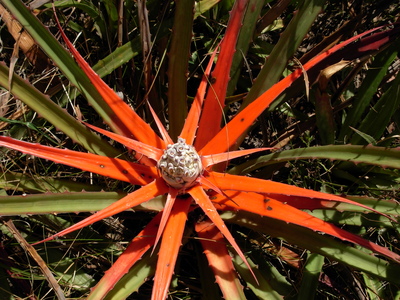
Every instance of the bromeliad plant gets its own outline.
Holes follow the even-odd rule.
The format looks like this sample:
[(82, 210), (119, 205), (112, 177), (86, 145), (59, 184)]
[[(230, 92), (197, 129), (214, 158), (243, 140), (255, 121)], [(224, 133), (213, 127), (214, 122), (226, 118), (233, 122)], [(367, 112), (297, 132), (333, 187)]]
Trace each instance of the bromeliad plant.
[[(397, 253), (314, 216), (304, 210), (327, 209), (340, 211), (354, 208), (386, 217), (389, 221), (396, 222), (397, 213), (383, 212), (364, 204), (346, 198), (259, 178), (237, 175), (239, 166), (226, 173), (226, 167), (231, 160), (264, 151), (277, 149), (266, 148), (238, 149), (250, 127), (265, 110), (277, 103), (278, 97), (300, 82), (307, 81), (313, 82), (321, 70), (340, 62), (374, 54), (387, 45), (399, 34), (398, 24), (389, 29), (377, 28), (353, 37), (316, 56), (264, 92), (251, 91), (241, 107), (230, 120), (224, 120), (224, 109), (230, 78), (229, 74), (243, 22), (253, 2), (238, 0), (233, 6), (224, 37), (212, 54), (188, 113), (182, 115), (182, 105), (186, 105), (186, 89), (180, 90), (186, 83), (185, 71), (188, 67), (181, 60), (188, 52), (191, 36), (191, 31), (179, 32), (185, 29), (174, 25), (169, 54), (168, 130), (147, 100), (147, 111), (153, 117), (154, 127), (148, 124), (99, 77), (69, 41), (61, 27), (59, 31), (68, 48), (84, 74), (79, 71), (66, 75), (89, 98), (113, 132), (75, 120), (46, 99), (40, 104), (41, 94), (33, 89), (22, 91), (23, 82), (14, 76), (10, 91), (22, 99), (28, 99), (27, 94), (34, 95), (35, 100), (27, 104), (47, 118), (62, 118), (68, 135), (92, 153), (87, 153), (30, 143), (0, 135), (0, 145), (11, 149), (128, 183), (138, 188), (90, 216), (36, 244), (40, 244), (66, 235), (109, 217), (144, 204), (162, 202), (162, 209), (134, 239), (88, 295), (88, 299), (123, 298), (136, 291), (146, 277), (155, 275), (151, 299), (165, 299), (168, 294), (181, 246), (188, 235), (196, 236), (200, 241), (212, 271), (225, 299), (246, 299), (242, 282), (246, 283), (259, 298), (279, 296), (270, 286), (264, 273), (247, 257), (226, 222), (234, 223), (265, 233), (292, 241), (315, 252), (375, 275), (388, 279), (399, 267), (400, 257)], [(352, 161), (369, 162), (365, 150), (376, 156), (389, 155), (398, 156), (398, 150), (375, 147), (350, 147), (356, 154)], [(30, 13), (16, 2), (3, 1), (23, 24), (30, 21)], [(88, 128), (107, 137), (129, 149), (130, 154), (122, 154), (91, 132)], [(193, 11), (193, 2), (176, 1), (176, 21), (188, 11)], [(372, 256), (338, 241), (334, 238), (360, 246), (388, 259), (388, 261)], [(46, 53), (53, 58), (64, 54), (65, 65), (73, 63), (68, 54)], [(47, 33), (39, 28), (30, 32), (35, 38)], [(144, 275), (139, 271), (157, 265)], [(363, 264), (358, 264), (354, 257), (361, 257)], [(45, 213), (26, 209), (25, 213)], [(61, 49), (55, 45), (52, 51), (56, 52)], [(69, 199), (68, 194), (63, 194), (62, 198)], [(71, 212), (79, 211), (75, 205)], [(184, 48), (180, 55), (178, 48)], [(102, 99), (96, 99), (97, 92)], [(88, 83), (88, 78), (95, 89)]]

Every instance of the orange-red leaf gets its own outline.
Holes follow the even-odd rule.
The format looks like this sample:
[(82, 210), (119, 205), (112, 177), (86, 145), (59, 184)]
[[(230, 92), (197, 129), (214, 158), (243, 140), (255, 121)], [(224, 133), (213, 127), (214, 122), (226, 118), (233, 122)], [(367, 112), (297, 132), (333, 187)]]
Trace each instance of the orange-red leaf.
[(63, 39), (79, 65), (85, 73), (105, 101), (111, 109), (115, 115), (110, 115), (111, 121), (110, 126), (119, 133), (123, 134), (128, 137), (134, 137), (141, 142), (160, 148), (164, 148), (165, 144), (146, 122), (141, 118), (100, 78), (83, 58), (66, 36), (56, 17), (56, 20)]
[[(268, 198), (272, 198), (273, 199), (289, 205), (298, 209), (304, 210), (308, 210), (312, 211), (316, 209), (334, 209), (340, 211), (346, 206), (341, 206), (340, 202), (331, 200), (324, 200), (316, 198), (311, 198), (299, 196), (290, 196), (279, 194), (268, 194)], [(220, 193), (212, 196), (213, 201), (219, 202), (223, 203), (224, 199), (232, 197), (233, 200), (235, 195), (243, 192), (235, 191), (229, 191), (225, 190), (224, 193)], [(353, 203), (347, 203), (350, 205), (356, 205)], [(247, 193), (246, 191), (242, 193)], [(260, 195), (262, 197), (264, 196)]]
[(162, 155), (164, 151), (160, 149), (132, 139), (100, 128), (86, 123), (83, 124), (94, 130), (112, 139), (141, 154), (157, 162)]
[(163, 194), (167, 193), (169, 188), (163, 180), (156, 180), (151, 183), (147, 185), (142, 187), (107, 207), (101, 210), (79, 222), (65, 229), (58, 233), (53, 235), (47, 238), (40, 242), (48, 241), (60, 236), (62, 236), (82, 228), (90, 225), (96, 222), (116, 214), (134, 207), (155, 197)]
[(84, 170), (119, 180), (128, 182), (137, 185), (144, 185), (154, 180), (158, 175), (156, 168), (142, 165), (115, 158), (111, 158), (89, 153), (84, 153), (65, 149), (61, 149), (49, 147), (38, 144), (29, 143), (13, 139), (9, 137), (0, 136), (0, 145), (42, 158)]
[(220, 287), (225, 299), (246, 299), (246, 298), (243, 292), (243, 286), (241, 285), (227, 248), (225, 240), (217, 227), (208, 221), (205, 221), (195, 224), (195, 229), (200, 239), (199, 239), (210, 266), (215, 276), (217, 282)]
[(244, 156), (259, 152), (273, 149), (271, 148), (256, 148), (254, 149), (248, 149), (235, 151), (231, 151), (222, 153), (206, 155), (201, 157), (203, 167), (206, 168), (213, 165), (233, 159)]
[(154, 245), (154, 247), (153, 252), (157, 245), (160, 238), (163, 232), (171, 213), (174, 204), (178, 193), (178, 190), (174, 189), (175, 188), (170, 188), (164, 208), (162, 212), (162, 216), (157, 233)]
[(225, 190), (246, 191), (260, 193), (268, 195), (276, 195), (295, 196), (307, 198), (312, 198), (346, 203), (361, 207), (365, 209), (384, 216), (396, 222), (393, 218), (365, 205), (356, 202), (351, 200), (330, 194), (315, 191), (273, 181), (241, 176), (227, 174), (223, 174), (215, 172), (208, 172), (208, 179), (220, 188), (225, 191)]
[(257, 280), (254, 274), (243, 253), (240, 248), (237, 244), (232, 235), (226, 226), (210, 199), (201, 186), (195, 186), (188, 191), (195, 201), (209, 218), (221, 232), (228, 241), (232, 246), (252, 273), (257, 282)]
[(337, 227), (329, 223), (315, 217), (305, 212), (276, 200), (254, 193), (248, 193), (234, 192), (230, 195), (233, 201), (227, 198), (220, 201), (221, 206), (214, 202), (214, 204), (217, 208), (235, 210), (243, 210), (283, 221), (305, 227), (318, 232), (325, 233), (338, 238), (344, 241), (349, 241), (386, 256), (400, 263), (400, 255), (392, 252), (386, 248), (373, 243), (358, 236)]
[(286, 89), (297, 79), (301, 76), (303, 72), (308, 70), (336, 51), (356, 40), (372, 32), (377, 30), (377, 28), (365, 32), (347, 40), (325, 52), (317, 56), (304, 65), (303, 68), (296, 69), (295, 71), (274, 85), (240, 112), (205, 145), (199, 152), (199, 154), (206, 155), (214, 153), (220, 153), (225, 152), (233, 146), (241, 135), (245, 132), (262, 112)]
[(208, 178), (203, 175), (205, 174), (203, 174), (198, 178), (198, 182), (203, 186), (203, 188), (212, 190), (217, 193), (223, 195), (223, 194), (222, 190), (218, 187), (212, 182), (207, 179)]
[(106, 295), (122, 277), (123, 275), (127, 273), (132, 266), (137, 262), (150, 247), (154, 245), (155, 241), (155, 237), (159, 226), (162, 213), (161, 212), (155, 216), (145, 228), (134, 238), (126, 249), (115, 262), (109, 270), (105, 272), (105, 274), (91, 292), (88, 299), (100, 300), (104, 298)]
[(206, 91), (207, 85), (209, 81), (209, 77), (215, 56), (217, 52), (218, 47), (216, 47), (210, 58), (209, 62), (203, 75), (203, 77), (198, 89), (195, 97), (182, 130), (180, 136), (181, 138), (185, 139), (188, 145), (192, 145), (195, 138), (199, 120), (200, 117)]
[(167, 144), (172, 144), (174, 143), (170, 136), (169, 136), (168, 132), (157, 115), (152, 107), (148, 101), (146, 101), (148, 107), (158, 128), (162, 138), (167, 146)]
[(179, 198), (176, 200), (167, 223), (162, 238), (156, 270), (152, 295), (152, 300), (163, 300), (167, 297), (168, 290), (172, 277), (182, 239), (189, 208), (192, 199), (190, 198)]
[[(219, 132), (221, 124), (225, 102), (226, 93), (229, 80), (230, 71), (233, 58), (236, 48), (237, 39), (242, 25), (242, 20), (245, 13), (248, 0), (236, 0), (232, 9), (226, 32), (221, 44), (220, 54), (217, 61), (216, 66), (212, 74), (212, 85), (209, 87), (200, 120), (196, 143), (196, 148), (200, 148)], [(221, 153), (226, 151), (217, 151)]]

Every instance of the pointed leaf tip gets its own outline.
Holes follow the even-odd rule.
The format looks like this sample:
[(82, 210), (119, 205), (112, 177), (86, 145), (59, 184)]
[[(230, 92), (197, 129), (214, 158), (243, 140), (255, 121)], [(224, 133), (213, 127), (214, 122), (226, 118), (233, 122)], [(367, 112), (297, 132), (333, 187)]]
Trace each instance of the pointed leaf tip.
[(249, 269), (257, 283), (259, 283), (255, 275), (247, 261), (242, 251), (236, 242), (234, 238), (226, 226), (224, 222), (218, 213), (216, 209), (206, 193), (200, 186), (196, 186), (189, 190), (189, 193), (207, 216), (214, 224), (220, 231), (235, 250)]
[(163, 233), (156, 270), (152, 295), (152, 300), (164, 300), (167, 296), (168, 291), (174, 270), (178, 254), (182, 241), (183, 234), (185, 227), (187, 216), (192, 199), (190, 197), (185, 199), (177, 199), (172, 209)]

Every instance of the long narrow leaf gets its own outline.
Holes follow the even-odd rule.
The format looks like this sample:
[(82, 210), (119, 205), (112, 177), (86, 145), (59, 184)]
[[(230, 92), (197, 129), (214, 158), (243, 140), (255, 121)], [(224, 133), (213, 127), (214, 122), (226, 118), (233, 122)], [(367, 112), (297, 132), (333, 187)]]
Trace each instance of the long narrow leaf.
[[(74, 141), (80, 144), (92, 153), (114, 157), (121, 154), (114, 148), (86, 129), (75, 119), (55, 103), (49, 99), (49, 97), (43, 94), (28, 82), (17, 75), (13, 74), (12, 80), (12, 85), (9, 91), (28, 106), (46, 119), (56, 127), (61, 130)], [(0, 85), (8, 89), (9, 75), (9, 69), (2, 63), (0, 63)]]
[(150, 251), (147, 251), (143, 256), (141, 260), (138, 261), (122, 279), (117, 282), (115, 286), (107, 295), (105, 299), (108, 300), (119, 300), (128, 298), (132, 293), (137, 292), (139, 289), (148, 279), (154, 275), (156, 267), (157, 255), (150, 255)]
[(195, 138), (200, 117), (206, 92), (207, 86), (209, 82), (209, 77), (217, 51), (218, 46), (211, 55), (209, 62), (205, 70), (200, 84), (193, 102), (190, 109), (189, 113), (181, 132), (180, 137), (185, 139), (187, 144), (193, 145)]
[[(67, 213), (72, 211), (76, 213), (99, 211), (107, 207), (117, 201), (126, 196), (126, 193), (112, 192), (83, 192), (82, 190), (78, 192), (50, 193), (38, 194), (28, 194), (8, 196), (0, 196), (1, 215), (4, 216), (27, 215), (38, 214), (50, 214)], [(163, 195), (152, 199), (135, 207), (135, 211), (143, 210), (150, 211), (160, 211), (164, 209), (165, 200), (163, 199)]]
[(271, 53), (265, 65), (262, 69), (255, 82), (245, 99), (242, 105), (244, 108), (276, 83), (282, 75), (288, 61), (294, 54), (298, 48), (304, 37), (308, 32), (310, 27), (323, 8), (325, 0), (306, 0), (301, 2), (301, 4), (299, 8), (289, 24), (285, 29), (278, 42)]
[(126, 195), (122, 193), (110, 192), (78, 192), (74, 193), (58, 193), (52, 194), (50, 193), (44, 194), (5, 196), (0, 196), (1, 216), (9, 216), (27, 214), (27, 215), (34, 214), (59, 213), (67, 213), (73, 211), (77, 213), (82, 212), (87, 212), (100, 210), (110, 205)]
[(66, 36), (56, 16), (56, 20), (63, 38), (69, 49), (78, 63), (102, 97), (103, 99), (113, 111), (115, 115), (111, 116), (112, 124), (109, 124), (116, 130), (127, 137), (134, 137), (140, 141), (159, 148), (165, 146), (164, 143), (156, 134), (147, 123), (136, 114), (102, 79), (98, 76), (75, 48)]
[(153, 198), (166, 193), (168, 190), (168, 188), (164, 182), (159, 180), (157, 180), (129, 194), (123, 198), (118, 201), (77, 223), (65, 229), (60, 232), (49, 237), (40, 242), (40, 243), (52, 240), (57, 237), (62, 236), (82, 228), (90, 225), (96, 222), (119, 213), (136, 206)]
[(24, 27), (48, 56), (60, 69), (73, 85), (79, 87), (89, 102), (103, 118), (107, 122), (111, 122), (112, 111), (100, 96), (98, 92), (85, 74), (75, 61), (67, 50), (63, 47), (60, 44), (49, 31), (21, 1), (9, 0), (1, 1), (13, 15)]
[(242, 20), (249, 0), (237, 0), (232, 9), (230, 19), (227, 26), (227, 31), (221, 44), (220, 54), (215, 68), (212, 74), (213, 82), (208, 90), (202, 114), (200, 119), (198, 132), (196, 142), (196, 147), (200, 148), (204, 146), (207, 142), (212, 137), (220, 130), (223, 113), (223, 109), (225, 105), (226, 92), (229, 80), (229, 71), (231, 67), (233, 57), (236, 47), (237, 38), (242, 24)]
[(61, 149), (49, 147), (38, 144), (29, 143), (13, 139), (8, 137), (0, 136), (0, 146), (6, 147), (39, 157), (94, 173), (135, 184), (142, 185), (150, 182), (157, 176), (157, 172), (155, 168), (150, 167), (127, 161), (115, 158), (111, 158), (88, 153), (84, 153), (65, 149)]
[[(242, 280), (246, 281), (247, 285), (256, 295), (259, 299), (280, 300), (285, 299), (280, 295), (288, 295), (291, 290), (291, 286), (277, 270), (269, 264), (269, 262), (263, 259), (257, 260), (257, 265), (250, 258), (248, 261), (254, 272), (257, 278), (258, 284), (254, 279), (251, 273), (245, 264), (240, 258), (237, 254), (232, 253), (234, 266), (241, 276)], [(261, 264), (269, 266), (265, 268), (261, 267)]]
[(178, 199), (175, 204), (172, 210), (163, 234), (156, 271), (156, 274), (154, 278), (154, 283), (152, 295), (152, 300), (163, 300), (166, 298), (167, 294), (174, 270), (179, 250), (181, 243), (189, 208), (191, 201), (191, 197), (184, 199)]
[(397, 264), (390, 264), (386, 261), (373, 256), (369, 253), (360, 250), (333, 239), (329, 236), (298, 226), (279, 220), (245, 212), (232, 213), (227, 211), (220, 216), (226, 221), (235, 223), (275, 237), (279, 237), (284, 239), (288, 242), (321, 254), (333, 260), (341, 262), (358, 270), (364, 271), (375, 276), (400, 285), (400, 279), (397, 275), (400, 271), (400, 266)]
[(249, 149), (237, 151), (232, 151), (224, 153), (214, 154), (203, 156), (201, 157), (202, 161), (203, 167), (206, 168), (209, 166), (217, 164), (221, 162), (225, 162), (230, 160), (236, 158), (252, 154), (258, 152), (269, 150), (271, 150), (271, 148), (257, 148), (253, 149)]
[(168, 99), (169, 131), (172, 139), (176, 139), (180, 132), (187, 116), (187, 86), (188, 58), (190, 54), (190, 50), (192, 37), (192, 29), (194, 9), (194, 0), (182, 0), (180, 1), (176, 1), (174, 24), (172, 30), (171, 43), (169, 51), (168, 82)]
[(89, 124), (84, 124), (88, 127), (100, 133), (105, 135), (110, 138), (143, 155), (155, 161), (156, 162), (159, 160), (162, 155), (164, 151), (160, 149), (150, 145), (137, 141), (127, 137), (116, 134), (100, 128)]
[(208, 221), (204, 221), (195, 225), (195, 229), (199, 237), (209, 264), (215, 276), (216, 281), (220, 287), (225, 299), (246, 299), (246, 298), (243, 292), (243, 287), (240, 283), (230, 256), (224, 239), (218, 228)]
[(155, 240), (154, 247), (156, 247), (163, 232), (171, 214), (172, 209), (178, 194), (177, 190), (170, 188), (168, 193), (166, 202), (163, 210), (161, 219), (159, 223), (157, 234)]
[(397, 254), (384, 247), (380, 246), (351, 233), (324, 221), (314, 217), (307, 213), (270, 198), (263, 201), (251, 201), (250, 205), (251, 194), (247, 195), (237, 194), (239, 195), (235, 195), (234, 202), (228, 200), (223, 203), (223, 206), (229, 206), (232, 210), (239, 206), (241, 210), (245, 210), (253, 213), (283, 221), (293, 224), (336, 237), (344, 241), (349, 241), (368, 249), (386, 256), (400, 263), (400, 255)]
[[(307, 71), (320, 62), (327, 58), (335, 52), (358, 39), (363, 37), (377, 30), (377, 28), (375, 28), (351, 38), (346, 41), (319, 55), (303, 66), (303, 69), (297, 69), (292, 73), (274, 85), (250, 104), (246, 108), (240, 112), (215, 136), (198, 152), (204, 155), (213, 153), (224, 152), (236, 144), (239, 138), (251, 125), (256, 119), (283, 91), (289, 87), (302, 75), (303, 71)], [(388, 29), (387, 34), (392, 33)], [(240, 145), (236, 145), (237, 148)]]
[[(397, 221), (389, 216), (375, 210), (375, 209), (348, 199), (330, 194), (315, 191), (285, 184), (267, 180), (263, 180), (255, 178), (210, 172), (208, 178), (217, 186), (223, 190), (231, 190), (235, 191), (260, 193), (273, 196), (277, 194), (278, 197), (287, 196), (293, 197), (294, 196), (313, 199), (318, 199), (342, 203), (346, 203), (361, 207), (369, 211), (371, 211), (387, 217), (395, 222)], [(248, 202), (253, 204), (257, 205), (257, 202)]]
[(168, 133), (167, 129), (165, 127), (162, 123), (158, 116), (148, 101), (147, 103), (148, 107), (153, 117), (154, 121), (156, 124), (161, 136), (164, 141), (164, 142), (166, 145), (174, 143), (172, 139)]
[[(249, 0), (243, 19), (242, 23), (243, 23), (237, 40), (236, 49), (232, 61), (232, 65), (230, 71), (230, 78), (227, 89), (227, 95), (229, 96), (233, 95), (238, 81), (240, 77), (243, 66), (244, 59), (247, 54), (249, 48), (253, 41), (255, 34), (255, 26), (259, 23), (261, 11), (264, 6), (264, 2), (257, 0)], [(276, 11), (276, 8), (272, 8), (268, 11)], [(279, 4), (283, 3), (280, 0)], [(252, 78), (250, 76), (250, 81)]]
[(313, 253), (308, 254), (307, 260), (303, 269), (303, 274), (301, 284), (298, 295), (298, 299), (313, 299), (315, 298), (318, 285), (322, 268), (324, 263), (325, 257), (319, 254)]
[(232, 235), (219, 215), (213, 204), (209, 198), (209, 197), (201, 187), (196, 186), (188, 191), (190, 194), (203, 211), (221, 232), (245, 263), (255, 278), (255, 276), (250, 267), (242, 251), (236, 242)]
[[(398, 73), (392, 84), (388, 90), (384, 93), (374, 106), (368, 113), (362, 121), (360, 125), (357, 129), (363, 133), (369, 135), (376, 140), (377, 140), (381, 137), (383, 132), (387, 129), (388, 122), (399, 108), (400, 106), (400, 73)], [(356, 134), (351, 140), (351, 143), (358, 144), (364, 144), (363, 139), (360, 135)]]
[(375, 56), (368, 70), (365, 78), (355, 97), (353, 104), (348, 113), (337, 139), (342, 142), (346, 138), (352, 135), (351, 127), (357, 127), (359, 122), (362, 120), (362, 115), (368, 107), (382, 80), (386, 74), (389, 67), (397, 55), (399, 47), (398, 43), (395, 43), (381, 53)]
[(373, 165), (378, 165), (383, 167), (400, 168), (400, 148), (393, 148), (393, 149), (368, 145), (369, 146), (346, 145), (329, 145), (327, 146), (320, 146), (287, 150), (266, 155), (253, 160), (250, 160), (229, 170), (229, 173), (234, 174), (245, 174), (266, 166), (288, 161), (292, 161), (300, 159), (326, 159), (348, 161), (356, 163), (365, 163)]
[(141, 259), (143, 255), (150, 247), (154, 245), (156, 232), (157, 232), (161, 217), (161, 212), (155, 217), (154, 217), (148, 225), (134, 238), (126, 249), (112, 266), (93, 289), (87, 299), (90, 300), (99, 300), (104, 298), (105, 296), (121, 278), (125, 274), (129, 271), (129, 270), (137, 261)]
[(10, 171), (8, 172), (4, 172), (0, 177), (0, 188), (7, 190), (21, 191), (26, 192), (34, 193), (43, 192), (61, 193), (62, 192), (81, 192), (82, 190), (89, 191), (100, 191), (103, 189), (99, 186), (94, 184), (83, 183), (79, 182), (75, 182), (68, 179), (64, 179), (56, 178), (48, 176), (43, 176), (37, 177)]

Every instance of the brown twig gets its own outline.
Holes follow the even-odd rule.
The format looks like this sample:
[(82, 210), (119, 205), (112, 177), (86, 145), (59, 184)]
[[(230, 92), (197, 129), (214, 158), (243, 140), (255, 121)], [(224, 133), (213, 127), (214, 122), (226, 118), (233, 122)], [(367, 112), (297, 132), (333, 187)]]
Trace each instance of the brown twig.
[(59, 300), (64, 300), (66, 299), (62, 290), (60, 286), (45, 262), (37, 252), (34, 247), (30, 245), (20, 233), (13, 223), (11, 219), (4, 221), (4, 223), (23, 249), (36, 261), (42, 271), (42, 272), (46, 279), (49, 283), (50, 287), (55, 291), (56, 295)]

